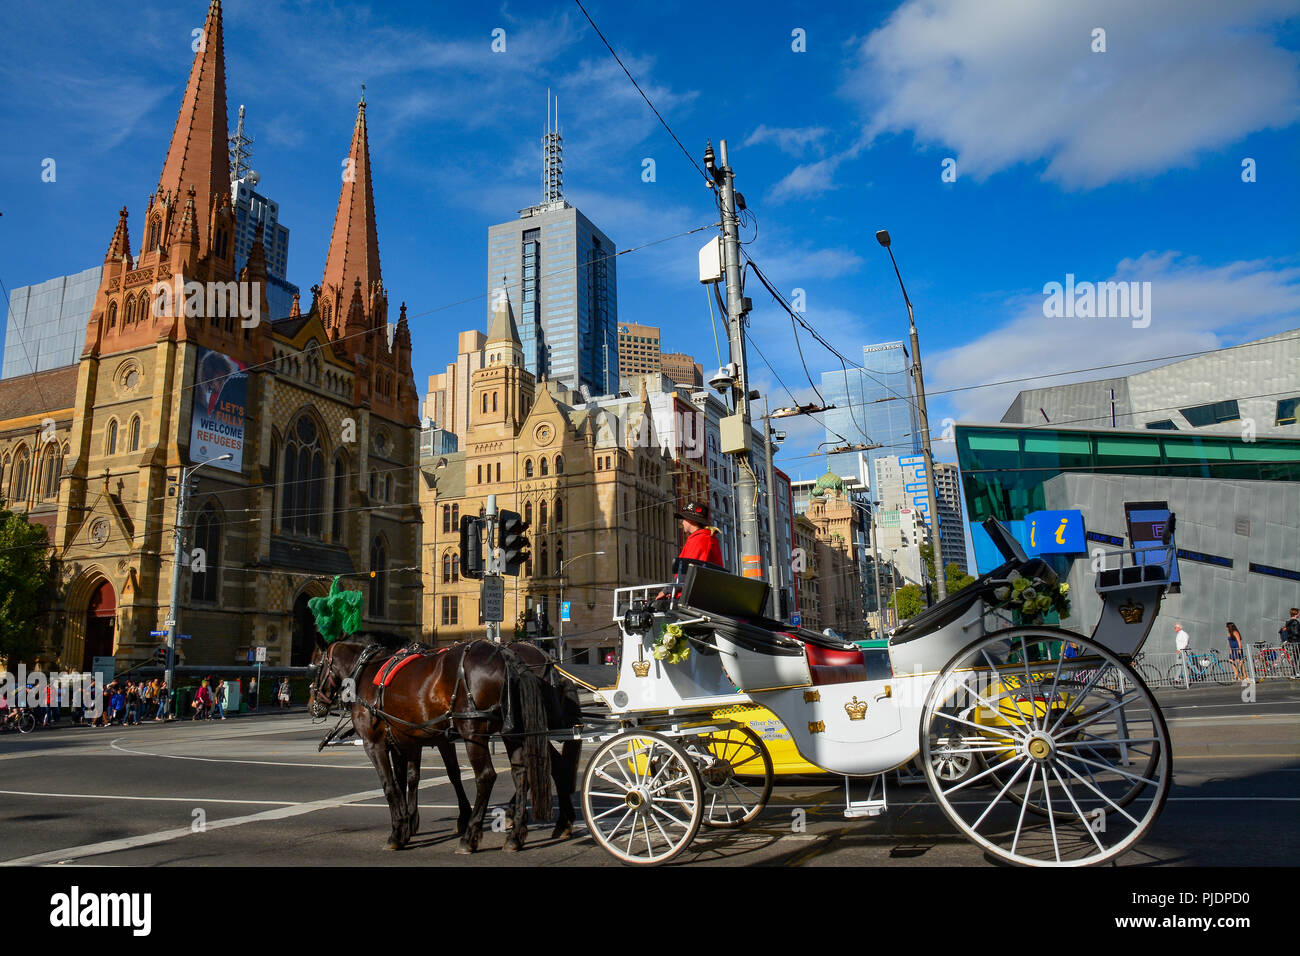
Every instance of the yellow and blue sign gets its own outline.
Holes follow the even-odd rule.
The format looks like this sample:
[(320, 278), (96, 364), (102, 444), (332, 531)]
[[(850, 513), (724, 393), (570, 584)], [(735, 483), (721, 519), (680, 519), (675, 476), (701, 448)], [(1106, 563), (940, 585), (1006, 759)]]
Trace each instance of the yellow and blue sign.
[(1087, 549), (1085, 542), (1085, 531), (1082, 512), (1078, 510), (1045, 510), (1030, 513), (1024, 520), (1024, 541), (1027, 553), (1032, 555), (1085, 553)]

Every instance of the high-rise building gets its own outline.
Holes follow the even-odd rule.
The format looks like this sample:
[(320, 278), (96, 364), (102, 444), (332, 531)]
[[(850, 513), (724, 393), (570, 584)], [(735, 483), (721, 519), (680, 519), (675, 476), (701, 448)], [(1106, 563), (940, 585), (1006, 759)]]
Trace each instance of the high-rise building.
[(828, 457), (829, 470), (844, 477), (855, 476), (864, 483), (870, 483), (875, 460), (884, 456), (917, 454), (921, 451), (919, 415), (910, 374), (910, 360), (905, 344), (900, 341), (864, 346), (862, 369), (850, 367), (824, 372), (821, 377), (821, 392), (827, 404), (836, 406), (825, 414), (826, 437), (835, 447), (846, 441), (849, 446), (861, 444), (880, 446), (862, 451), (834, 454)]
[(548, 114), (548, 128), (543, 140), (543, 202), (520, 210), (518, 218), (489, 228), (488, 283), (489, 296), (504, 287), (516, 312), (526, 369), (538, 378), (560, 382), (575, 389), (586, 388), (590, 394), (603, 395), (618, 391), (620, 374), (617, 331), (616, 250), (614, 242), (562, 197), (562, 140), (557, 124), (553, 129)]
[(236, 267), (241, 270), (247, 261), (259, 227), (262, 226), (262, 240), (266, 253), (267, 281), (267, 297), (270, 314), (267, 318), (275, 320), (288, 316), (292, 308), (293, 297), (299, 293), (299, 288), (286, 280), (289, 239), (289, 230), (278, 222), (278, 204), (252, 188), (259, 181), (255, 172), (250, 170), (244, 177), (231, 182), (231, 195), (236, 221), (234, 237)]
[(662, 373), (670, 378), (674, 383), (691, 388), (703, 388), (703, 369), (700, 363), (696, 362), (692, 356), (686, 353), (661, 353), (660, 363)]
[(935, 463), (936, 497), (940, 520), (942, 562), (945, 568), (948, 564), (955, 564), (966, 572), (968, 568), (966, 553), (965, 524), (961, 497), (960, 468), (954, 463)]
[(635, 324), (621, 324), (618, 330), (619, 347), (618, 352), (620, 375), (627, 377), (636, 375), (655, 374), (661, 372), (660, 328)]
[(432, 420), (438, 427), (454, 434), (463, 442), (468, 432), (470, 416), (469, 402), (471, 375), (484, 366), (486, 337), (481, 330), (468, 330), (460, 333), (458, 339), (458, 353), (456, 361), (447, 365), (445, 372), (429, 376), (427, 393), (424, 408), (424, 416)]
[(9, 299), (1, 378), (5, 379), (77, 364), (84, 343), (86, 326), (104, 270), (102, 264), (75, 274), (57, 277), (41, 283), (13, 289)]

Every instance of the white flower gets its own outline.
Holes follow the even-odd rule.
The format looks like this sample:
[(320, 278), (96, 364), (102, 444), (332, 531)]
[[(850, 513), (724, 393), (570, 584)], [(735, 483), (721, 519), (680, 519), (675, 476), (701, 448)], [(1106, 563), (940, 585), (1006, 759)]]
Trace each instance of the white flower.
[(1019, 572), (1013, 570), (1009, 574), (1007, 580), (1013, 582), (1021, 578)]
[(1037, 593), (1032, 586), (1030, 587), (1026, 587), (1020, 594), (1025, 602), (1031, 602), (1037, 597)]
[(997, 600), (1001, 601), (1005, 600), (1009, 597), (1011, 592), (1009, 587), (1000, 587), (995, 590), (994, 595)]

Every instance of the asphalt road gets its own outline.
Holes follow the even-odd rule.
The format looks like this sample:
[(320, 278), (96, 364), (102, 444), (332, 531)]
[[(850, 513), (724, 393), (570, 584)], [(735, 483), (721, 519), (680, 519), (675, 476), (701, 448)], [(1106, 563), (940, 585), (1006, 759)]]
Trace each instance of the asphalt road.
[[(534, 826), (524, 854), (505, 854), (503, 832), (486, 832), (479, 854), (456, 856), (454, 797), (435, 751), (425, 751), (421, 831), (404, 852), (384, 851), (389, 816), (374, 772), (360, 747), (315, 748), (326, 728), (299, 711), (202, 723), (189, 722), (95, 729), (66, 727), (0, 738), (0, 861), (11, 865), (430, 866), (621, 866), (579, 829), (570, 841), (550, 841), (548, 827)], [(1173, 737), (1175, 785), (1162, 816), (1143, 843), (1120, 859), (1120, 865), (1203, 866), (1292, 865), (1300, 803), (1300, 683), (1270, 681), (1260, 685), (1256, 702), (1243, 704), (1235, 687), (1158, 692)], [(686, 865), (988, 866), (990, 861), (952, 828), (931, 800), (924, 784), (891, 785), (889, 813), (873, 819), (845, 820), (841, 779), (828, 777), (778, 782), (767, 810), (744, 831), (702, 831), (680, 861)], [(507, 770), (498, 777), (492, 804), (503, 806), (514, 790)], [(798, 809), (806, 812), (806, 831), (791, 827)]]

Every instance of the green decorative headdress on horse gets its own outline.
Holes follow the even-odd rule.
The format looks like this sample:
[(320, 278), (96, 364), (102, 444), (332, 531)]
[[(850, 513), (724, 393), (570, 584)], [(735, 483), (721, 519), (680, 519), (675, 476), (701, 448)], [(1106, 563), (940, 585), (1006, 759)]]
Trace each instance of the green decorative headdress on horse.
[(330, 591), (326, 596), (313, 598), (308, 601), (309, 608), (314, 616), (318, 633), (327, 644), (352, 634), (360, 629), (364, 596), (360, 590), (344, 590), (339, 587), (340, 577), (336, 576), (333, 580)]

